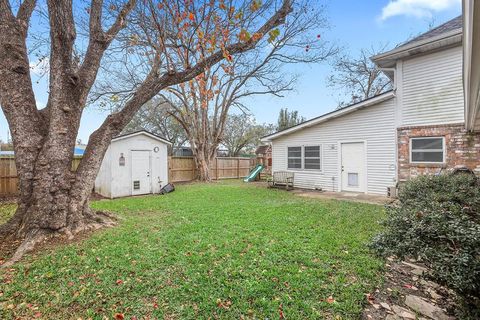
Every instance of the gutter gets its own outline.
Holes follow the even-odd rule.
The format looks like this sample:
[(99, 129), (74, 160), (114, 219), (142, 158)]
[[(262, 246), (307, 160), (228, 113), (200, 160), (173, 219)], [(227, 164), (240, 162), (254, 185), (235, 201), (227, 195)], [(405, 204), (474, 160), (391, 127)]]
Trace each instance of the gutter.
[(405, 45), (384, 53), (371, 57), (371, 60), (380, 67), (390, 67), (394, 66), (395, 62), (400, 59), (413, 56), (415, 55), (432, 51), (447, 47), (452, 47), (462, 43), (462, 28), (460, 28), (431, 38), (418, 41)]

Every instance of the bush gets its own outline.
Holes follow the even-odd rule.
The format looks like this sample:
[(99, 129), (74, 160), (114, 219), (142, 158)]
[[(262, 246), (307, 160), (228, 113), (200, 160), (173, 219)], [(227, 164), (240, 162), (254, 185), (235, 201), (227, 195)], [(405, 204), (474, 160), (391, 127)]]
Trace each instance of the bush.
[(387, 218), (384, 222), (386, 230), (374, 239), (372, 246), (380, 255), (395, 255), (400, 258), (413, 257), (421, 259), (431, 270), (431, 276), (433, 280), (455, 291), (467, 301), (478, 303), (480, 296), (480, 185), (478, 179), (471, 175), (463, 174), (453, 175), (449, 174), (437, 176), (422, 176), (407, 182), (399, 191), (399, 201), (395, 204), (387, 207)]

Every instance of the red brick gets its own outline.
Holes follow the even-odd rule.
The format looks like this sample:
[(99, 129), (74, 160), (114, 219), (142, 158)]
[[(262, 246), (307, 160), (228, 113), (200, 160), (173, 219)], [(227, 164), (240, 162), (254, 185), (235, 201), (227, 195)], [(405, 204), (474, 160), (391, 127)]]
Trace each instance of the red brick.
[[(480, 133), (468, 133), (465, 129), (462, 123), (457, 125), (419, 126), (398, 128), (398, 167), (399, 181), (405, 181), (418, 175), (427, 174), (432, 174), (462, 166), (470, 169), (479, 174), (480, 174)], [(429, 137), (427, 136), (445, 137), (446, 151), (446, 164), (414, 164), (410, 163), (409, 139), (415, 137)]]

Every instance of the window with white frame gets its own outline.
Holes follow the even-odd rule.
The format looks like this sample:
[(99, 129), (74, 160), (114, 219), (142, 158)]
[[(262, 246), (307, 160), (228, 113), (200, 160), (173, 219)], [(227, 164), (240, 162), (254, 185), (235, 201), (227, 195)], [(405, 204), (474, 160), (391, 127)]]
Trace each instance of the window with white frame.
[(321, 150), (320, 146), (305, 146), (304, 149), (304, 169), (311, 170), (320, 170), (321, 168)]
[(445, 160), (445, 145), (443, 137), (419, 137), (415, 138), (410, 138), (410, 150), (411, 148), (410, 161), (413, 163), (443, 163)]
[(302, 167), (302, 147), (288, 147), (288, 169), (301, 169)]
[(288, 161), (287, 169), (308, 170), (321, 170), (321, 146), (317, 145), (315, 146), (300, 146), (288, 147)]

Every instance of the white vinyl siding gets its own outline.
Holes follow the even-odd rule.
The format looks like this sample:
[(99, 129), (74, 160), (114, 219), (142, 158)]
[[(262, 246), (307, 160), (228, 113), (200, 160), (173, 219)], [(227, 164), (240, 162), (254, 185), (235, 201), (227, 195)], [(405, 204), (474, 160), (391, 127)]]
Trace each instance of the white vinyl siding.
[(460, 123), (464, 122), (464, 102), (462, 72), (462, 47), (459, 46), (438, 52), (417, 57), (403, 61), (402, 73), (401, 77), (400, 92), (402, 95), (402, 110), (401, 114), (402, 118), (401, 125), (405, 126)]
[[(280, 137), (272, 141), (273, 172), (287, 170), (295, 173), (294, 180), (294, 187), (312, 189), (319, 188), (330, 191), (339, 191), (339, 142), (344, 141), (366, 141), (367, 193), (386, 195), (387, 187), (395, 186), (396, 170), (396, 132), (394, 116), (395, 103), (394, 98), (331, 120)], [(288, 149), (292, 146), (320, 146), (321, 171), (287, 169), (288, 157)]]

